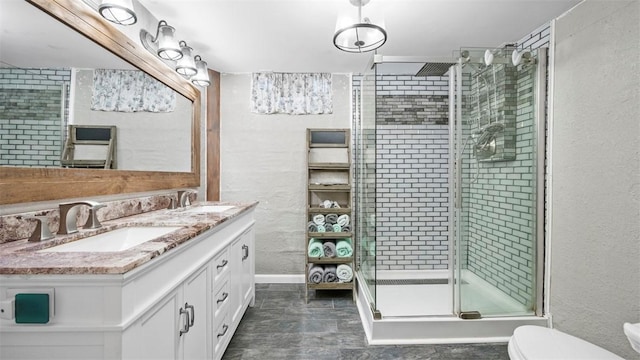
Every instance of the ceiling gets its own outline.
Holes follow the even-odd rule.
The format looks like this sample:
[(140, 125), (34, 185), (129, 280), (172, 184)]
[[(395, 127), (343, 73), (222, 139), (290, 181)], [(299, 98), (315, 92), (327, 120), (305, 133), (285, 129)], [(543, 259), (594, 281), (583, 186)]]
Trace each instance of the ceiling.
[[(357, 18), (357, 8), (346, 0), (139, 0), (156, 18), (163, 19), (176, 28), (176, 36), (187, 41), (208, 63), (210, 68), (227, 73), (266, 71), (287, 72), (329, 72), (336, 73), (363, 72), (372, 53), (356, 54), (343, 52), (334, 47), (332, 40), (338, 18), (343, 15)], [(517, 41), (548, 21), (559, 16), (581, 1), (579, 0), (372, 0), (362, 10), (363, 16), (369, 17), (373, 23), (383, 23), (388, 35), (388, 41), (378, 50), (379, 54), (394, 56), (411, 56), (450, 57), (460, 47), (494, 47)]]
[[(135, 7), (143, 14), (151, 13), (156, 19), (163, 19), (176, 28), (176, 38), (187, 41), (212, 69), (226, 73), (242, 73), (258, 71), (356, 73), (364, 71), (372, 53), (356, 54), (343, 52), (334, 47), (332, 40), (337, 20), (342, 17), (356, 18), (358, 9), (347, 0), (137, 0)], [(396, 56), (457, 57), (457, 50), (463, 47), (492, 48), (517, 41), (548, 21), (559, 16), (581, 0), (371, 0), (361, 11), (373, 22), (384, 26), (388, 34), (388, 40), (377, 52), (382, 55)], [(129, 65), (78, 34), (73, 32), (23, 0), (0, 0), (0, 66), (41, 67), (81, 67), (133, 68)], [(421, 64), (414, 64), (408, 71), (404, 66), (393, 71), (415, 75)], [(135, 28), (114, 25), (124, 32), (138, 32)], [(140, 20), (136, 27), (155, 22), (149, 18)], [(83, 0), (96, 8), (101, 0)]]

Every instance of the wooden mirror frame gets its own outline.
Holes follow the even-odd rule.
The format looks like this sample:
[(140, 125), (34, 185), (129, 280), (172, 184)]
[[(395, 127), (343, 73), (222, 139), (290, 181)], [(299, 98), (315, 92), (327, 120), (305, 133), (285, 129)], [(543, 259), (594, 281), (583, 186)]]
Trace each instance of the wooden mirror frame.
[(191, 141), (191, 172), (168, 172), (86, 169), (0, 167), (0, 204), (11, 204), (93, 196), (150, 191), (200, 186), (200, 134), (201, 102), (200, 91), (187, 80), (169, 68), (166, 64), (118, 30), (90, 7), (80, 0), (26, 0), (73, 29), (162, 82), (193, 102)]

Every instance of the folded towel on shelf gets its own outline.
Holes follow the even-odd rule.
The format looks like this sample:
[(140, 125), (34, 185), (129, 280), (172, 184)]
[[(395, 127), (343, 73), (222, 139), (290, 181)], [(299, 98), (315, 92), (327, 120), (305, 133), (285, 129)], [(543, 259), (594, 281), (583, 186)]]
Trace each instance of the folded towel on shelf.
[(336, 270), (339, 283), (340, 282), (347, 283), (352, 281), (353, 277), (353, 272), (352, 267), (346, 264), (341, 264), (337, 266), (337, 270)]
[(326, 232), (326, 229), (324, 225), (317, 225), (317, 232)]
[(340, 225), (336, 224), (335, 223), (332, 227), (333, 232), (341, 232), (343, 231)]
[(325, 216), (321, 214), (317, 214), (313, 216), (313, 222), (317, 225), (324, 225), (325, 223)]
[(337, 266), (335, 265), (325, 265), (324, 270), (323, 281), (329, 283), (338, 281), (337, 272)]
[(320, 205), (320, 207), (325, 208), (331, 208), (333, 202), (329, 200), (324, 200)]
[(308, 251), (308, 256), (311, 257), (320, 257), (324, 256), (324, 250), (322, 241), (321, 241), (317, 239), (313, 238), (309, 240)]
[(351, 231), (351, 227), (350, 225), (346, 225), (342, 227), (341, 230), (343, 232), (349, 232)]
[(308, 232), (317, 232), (317, 225), (312, 221), (310, 221), (307, 226)]
[(308, 278), (310, 283), (318, 284), (322, 282), (324, 277), (324, 271), (323, 267), (319, 265), (309, 264), (309, 271)]
[(323, 244), (324, 255), (325, 257), (329, 257), (331, 258), (336, 257), (336, 244), (331, 241), (325, 241)]
[(349, 215), (345, 214), (342, 215), (340, 215), (337, 220), (337, 224), (338, 224), (343, 227), (350, 224), (350, 219)]
[(352, 243), (350, 238), (345, 238), (338, 240), (336, 243), (336, 248), (337, 256), (340, 257), (350, 257), (354, 254), (353, 253)]
[(327, 214), (325, 218), (325, 222), (332, 225), (337, 223), (338, 215), (336, 214)]

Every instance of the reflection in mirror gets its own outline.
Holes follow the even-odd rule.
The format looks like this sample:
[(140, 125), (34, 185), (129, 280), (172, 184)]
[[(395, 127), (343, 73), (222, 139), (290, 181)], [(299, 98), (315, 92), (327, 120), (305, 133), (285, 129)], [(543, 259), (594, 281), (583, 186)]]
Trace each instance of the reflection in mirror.
[[(69, 145), (68, 125), (91, 125), (116, 126), (117, 134), (114, 153), (117, 158), (114, 162), (119, 170), (191, 172), (191, 162), (193, 105), (191, 101), (131, 65), (24, 0), (2, 0), (0, 17), (0, 112), (0, 166), (25, 167), (60, 167), (65, 144)], [(113, 76), (105, 81), (102, 69), (125, 76), (117, 79)], [(170, 107), (157, 106), (164, 103), (170, 99)], [(126, 100), (116, 106), (118, 98)], [(105, 156), (95, 152), (92, 157)], [(140, 100), (134, 105), (130, 99)], [(146, 105), (137, 107), (145, 99)]]

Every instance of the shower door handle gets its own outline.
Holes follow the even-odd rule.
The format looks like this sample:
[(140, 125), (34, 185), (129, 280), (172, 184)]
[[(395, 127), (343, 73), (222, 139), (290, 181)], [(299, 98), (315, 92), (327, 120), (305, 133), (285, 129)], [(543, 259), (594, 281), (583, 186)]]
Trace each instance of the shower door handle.
[(462, 177), (462, 160), (460, 156), (455, 159), (455, 170), (454, 193), (454, 206), (457, 210), (462, 208), (462, 197), (461, 193)]

